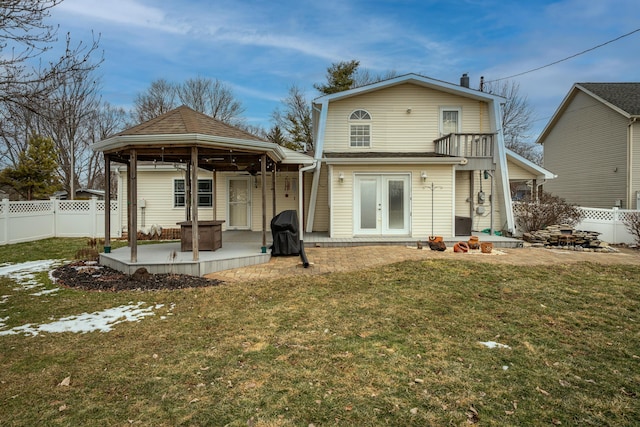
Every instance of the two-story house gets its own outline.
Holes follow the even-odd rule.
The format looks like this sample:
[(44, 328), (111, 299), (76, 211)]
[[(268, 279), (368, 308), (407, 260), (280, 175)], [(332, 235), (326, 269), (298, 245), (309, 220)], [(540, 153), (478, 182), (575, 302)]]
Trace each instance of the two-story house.
[(544, 185), (546, 191), (561, 197), (570, 203), (585, 207), (602, 208), (620, 207), (626, 209), (640, 209), (640, 83), (578, 83), (574, 84), (538, 138), (538, 142), (543, 145), (544, 167), (556, 172), (557, 178)]
[[(466, 75), (457, 85), (414, 74), (408, 74), (373, 84), (317, 98), (313, 103), (316, 163), (308, 192), (309, 198), (305, 224), (306, 231), (327, 231), (332, 238), (367, 236), (407, 236), (417, 239), (436, 234), (449, 237), (489, 229), (511, 232), (515, 229), (510, 195), (507, 156), (500, 127), (501, 107), (504, 98), (469, 88)], [(532, 179), (539, 175), (541, 169), (529, 163), (528, 168)]]
[[(188, 188), (193, 187), (200, 220), (223, 220), (223, 230), (262, 231), (264, 223), (283, 210), (297, 210), (305, 231), (332, 238), (405, 238), (409, 240), (425, 240), (430, 234), (448, 237), (468, 235), (475, 231), (491, 230), (513, 232), (514, 224), (509, 187), (510, 179), (534, 188), (550, 176), (548, 172), (505, 149), (499, 124), (501, 97), (470, 89), (464, 78), (459, 85), (410, 74), (366, 86), (318, 98), (313, 103), (314, 157), (272, 144), (185, 107), (181, 107), (99, 143), (94, 148), (110, 153), (119, 179), (117, 196), (121, 203), (121, 228), (128, 232), (130, 210), (128, 158), (122, 147), (138, 148), (136, 196), (136, 228), (145, 231), (157, 225), (167, 230), (189, 217)], [(189, 186), (189, 144), (199, 146), (197, 181)], [(263, 175), (258, 153), (266, 153), (268, 162)]]

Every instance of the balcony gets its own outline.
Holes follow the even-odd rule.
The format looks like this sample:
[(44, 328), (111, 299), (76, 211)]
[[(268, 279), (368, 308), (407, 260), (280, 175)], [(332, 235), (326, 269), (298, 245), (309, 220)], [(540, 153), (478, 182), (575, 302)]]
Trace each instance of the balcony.
[(495, 134), (479, 133), (451, 133), (435, 140), (434, 141), (435, 152), (439, 154), (458, 157), (464, 157), (470, 159), (478, 158), (485, 159), (493, 159), (494, 147), (494, 138)]

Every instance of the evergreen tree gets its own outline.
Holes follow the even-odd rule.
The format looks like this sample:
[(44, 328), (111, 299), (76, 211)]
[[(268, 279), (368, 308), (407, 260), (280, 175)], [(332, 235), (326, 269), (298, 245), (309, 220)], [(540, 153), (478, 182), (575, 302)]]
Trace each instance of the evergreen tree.
[(35, 135), (30, 138), (28, 143), (27, 150), (21, 153), (19, 159), (17, 166), (14, 168), (7, 168), (0, 173), (0, 184), (9, 186), (24, 199), (29, 200), (47, 198), (62, 187), (57, 176), (57, 158), (55, 144), (50, 138)]
[(327, 84), (314, 84), (314, 88), (316, 89), (324, 95), (332, 94), (353, 88), (355, 83), (355, 76), (360, 63), (356, 60), (349, 61), (342, 61), (337, 63), (333, 63), (327, 70), (326, 76), (327, 80)]

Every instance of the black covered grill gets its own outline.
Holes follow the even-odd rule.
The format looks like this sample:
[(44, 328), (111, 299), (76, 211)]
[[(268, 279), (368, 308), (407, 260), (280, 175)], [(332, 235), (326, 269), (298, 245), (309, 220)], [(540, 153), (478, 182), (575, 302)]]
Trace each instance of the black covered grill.
[(296, 210), (286, 210), (275, 216), (271, 221), (271, 229), (273, 241), (272, 250), (272, 256), (277, 256), (300, 255), (299, 223)]

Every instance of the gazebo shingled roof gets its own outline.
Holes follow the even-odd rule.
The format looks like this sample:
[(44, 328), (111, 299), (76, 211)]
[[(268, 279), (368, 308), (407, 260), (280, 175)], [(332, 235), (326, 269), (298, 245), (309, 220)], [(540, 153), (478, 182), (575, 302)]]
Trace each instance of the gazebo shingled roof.
[(135, 126), (117, 134), (116, 136), (136, 135), (197, 134), (210, 135), (236, 139), (260, 141), (264, 140), (250, 133), (236, 127), (227, 124), (183, 105), (177, 108), (141, 124)]

